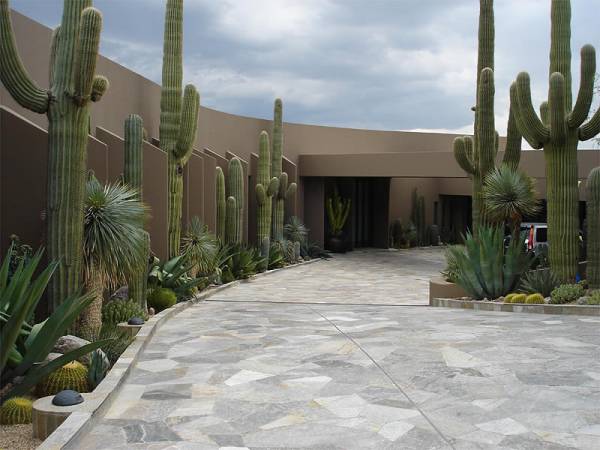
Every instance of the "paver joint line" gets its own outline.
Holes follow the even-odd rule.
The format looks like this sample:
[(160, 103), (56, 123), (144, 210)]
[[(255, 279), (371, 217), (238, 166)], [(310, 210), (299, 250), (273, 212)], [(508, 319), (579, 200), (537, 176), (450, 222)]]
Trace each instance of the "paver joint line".
[(395, 387), (427, 421), (446, 443), (454, 450), (456, 449), (451, 440), (442, 433), (435, 424), (414, 401), (397, 383), (384, 368), (380, 366), (374, 358), (354, 339), (343, 331), (333, 322), (328, 318), (308, 305), (308, 309), (320, 316), (337, 330), (342, 335), (356, 346), (384, 375)]

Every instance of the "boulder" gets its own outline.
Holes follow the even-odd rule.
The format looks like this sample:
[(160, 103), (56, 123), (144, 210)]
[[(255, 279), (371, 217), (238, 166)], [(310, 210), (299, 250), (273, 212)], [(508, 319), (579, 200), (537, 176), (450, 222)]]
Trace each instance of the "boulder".
[[(61, 354), (65, 354), (70, 352), (90, 343), (90, 341), (71, 335), (67, 335), (59, 338), (56, 343), (53, 349), (53, 352)], [(89, 366), (91, 359), (91, 352), (77, 359), (78, 361), (87, 366)], [(108, 361), (103, 351), (99, 350), (102, 354), (104, 359)]]

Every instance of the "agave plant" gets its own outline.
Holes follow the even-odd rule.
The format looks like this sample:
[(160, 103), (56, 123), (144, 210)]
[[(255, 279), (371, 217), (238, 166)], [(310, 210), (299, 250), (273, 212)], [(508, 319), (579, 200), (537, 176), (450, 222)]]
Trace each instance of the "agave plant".
[(512, 232), (513, 240), (518, 239), (522, 218), (527, 215), (533, 215), (539, 211), (539, 204), (537, 198), (533, 179), (521, 171), (514, 170), (507, 166), (503, 166), (493, 170), (485, 179), (483, 190), (484, 207), (486, 216), (495, 223), (503, 224), (507, 222)]
[(146, 258), (145, 235), (142, 225), (149, 209), (140, 201), (136, 190), (120, 183), (103, 186), (93, 175), (87, 183), (84, 216), (84, 278), (87, 291), (92, 294), (94, 299), (90, 306), (80, 315), (74, 327), (74, 334), (92, 341), (100, 332), (103, 289), (115, 287), (122, 282), (139, 267), (139, 261)]
[(190, 263), (193, 264), (188, 274), (194, 278), (199, 274), (208, 275), (213, 267), (212, 264), (215, 255), (218, 250), (218, 243), (217, 239), (200, 220), (197, 216), (194, 216), (189, 224), (185, 234), (182, 239), (182, 244), (181, 248), (182, 252)]
[(271, 270), (281, 268), (286, 265), (285, 257), (281, 247), (277, 245), (271, 245), (269, 251), (269, 256), (268, 269)]
[(293, 242), (298, 242), (302, 245), (307, 239), (309, 230), (299, 218), (295, 216), (290, 218), (288, 223), (284, 227), (284, 234), (285, 238)]
[(246, 279), (257, 273), (260, 265), (264, 263), (264, 258), (261, 257), (257, 249), (240, 245), (230, 247), (231, 254), (222, 270), (223, 274), (222, 277), (224, 282), (230, 282), (237, 279)]
[(520, 291), (529, 294), (541, 293), (545, 297), (549, 297), (553, 290), (558, 287), (561, 283), (560, 279), (549, 269), (530, 270), (523, 276), (520, 285)]
[[(58, 266), (58, 262), (52, 262), (33, 280), (44, 251), (38, 250), (30, 259), (21, 261), (9, 281), (10, 256), (6, 257), (0, 267), (0, 403), (8, 398), (25, 394), (43, 378), (60, 367), (106, 344), (108, 340), (90, 343), (51, 361), (44, 365), (41, 364), (51, 351), (59, 337), (63, 335), (79, 315), (94, 299), (91, 294), (71, 296), (63, 301), (45, 321), (32, 325), (26, 323), (26, 318), (31, 316), (38, 304), (50, 279)], [(13, 252), (13, 248), (9, 248), (8, 256)]]
[(470, 233), (466, 235), (464, 248), (457, 246), (450, 247), (448, 251), (456, 264), (456, 283), (463, 287), (474, 299), (494, 299), (514, 291), (518, 285), (521, 275), (530, 268), (533, 258), (526, 253), (523, 239), (513, 239), (505, 253), (503, 241), (503, 233), (500, 227), (480, 226), (477, 239)]
[(195, 264), (187, 259), (186, 255), (181, 255), (164, 262), (160, 262), (157, 258), (151, 267), (148, 276), (148, 285), (153, 288), (161, 287), (172, 289), (177, 295), (178, 299), (186, 299), (194, 289), (201, 289), (207, 286), (210, 282), (209, 278), (204, 276), (200, 277), (192, 277), (188, 275), (191, 269)]

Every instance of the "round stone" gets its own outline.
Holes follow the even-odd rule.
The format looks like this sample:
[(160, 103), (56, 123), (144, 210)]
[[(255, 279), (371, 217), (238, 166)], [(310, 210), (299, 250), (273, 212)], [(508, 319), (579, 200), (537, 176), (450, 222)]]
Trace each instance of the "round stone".
[(52, 404), (56, 406), (71, 406), (82, 403), (84, 400), (83, 396), (79, 392), (72, 390), (63, 390), (56, 394), (53, 399)]
[(138, 317), (133, 317), (128, 320), (128, 325), (133, 325), (137, 326), (142, 325), (144, 324), (144, 320), (142, 318)]

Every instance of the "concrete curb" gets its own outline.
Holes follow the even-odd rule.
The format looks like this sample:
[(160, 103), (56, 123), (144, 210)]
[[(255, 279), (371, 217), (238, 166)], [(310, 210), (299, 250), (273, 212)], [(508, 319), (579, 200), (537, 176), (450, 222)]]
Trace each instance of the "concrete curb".
[(594, 316), (600, 317), (600, 307), (591, 305), (571, 305), (529, 304), (511, 304), (495, 302), (477, 301), (443, 298), (432, 298), (430, 301), (430, 306), (473, 310), (480, 311), (506, 312), (525, 313), (560, 315), (571, 315)]
[(104, 379), (93, 392), (89, 393), (81, 408), (74, 412), (39, 446), (37, 450), (77, 449), (79, 441), (91, 428), (98, 416), (108, 411), (121, 386), (144, 350), (158, 329), (169, 319), (193, 305), (205, 300), (211, 296), (226, 289), (237, 286), (242, 282), (249, 282), (260, 277), (283, 270), (295, 268), (322, 260), (320, 258), (257, 274), (246, 280), (237, 280), (224, 285), (209, 288), (188, 301), (180, 303), (151, 317), (142, 327), (133, 343), (127, 348)]

